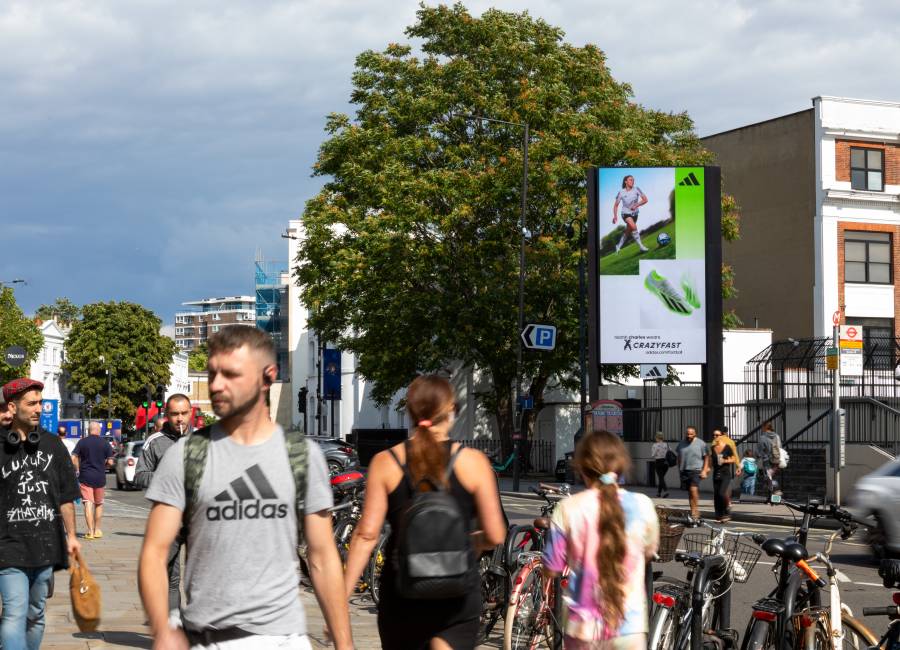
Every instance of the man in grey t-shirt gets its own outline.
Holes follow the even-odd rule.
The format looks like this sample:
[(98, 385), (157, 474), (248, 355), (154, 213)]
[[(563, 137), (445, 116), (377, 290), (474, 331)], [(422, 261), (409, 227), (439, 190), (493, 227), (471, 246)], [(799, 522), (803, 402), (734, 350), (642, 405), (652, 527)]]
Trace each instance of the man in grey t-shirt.
[[(141, 595), (150, 620), (156, 648), (215, 648), (226, 643), (229, 648), (306, 650), (309, 646), (299, 591), (297, 564), (298, 531), (295, 508), (295, 486), (282, 429), (271, 421), (265, 397), (276, 376), (275, 356), (270, 337), (255, 327), (233, 325), (210, 337), (208, 366), (210, 395), (214, 410), (221, 419), (211, 430), (204, 470), (189, 520), (182, 614), (184, 630), (170, 627), (168, 616), (165, 562), (169, 546), (180, 528), (186, 503), (184, 484), (184, 439), (178, 441), (163, 457), (146, 494), (153, 503), (142, 552), (139, 576)], [(324, 456), (316, 445), (308, 445), (308, 463), (303, 525), (314, 589), (337, 649), (352, 648), (347, 603), (343, 593), (342, 567), (332, 536), (329, 507), (333, 504)]]
[(701, 480), (706, 478), (709, 472), (710, 457), (708, 444), (697, 437), (696, 430), (694, 426), (687, 426), (685, 433), (685, 439), (678, 443), (676, 450), (678, 458), (678, 465), (681, 475), (682, 485), (688, 489), (691, 514), (694, 518), (699, 517), (699, 485)]

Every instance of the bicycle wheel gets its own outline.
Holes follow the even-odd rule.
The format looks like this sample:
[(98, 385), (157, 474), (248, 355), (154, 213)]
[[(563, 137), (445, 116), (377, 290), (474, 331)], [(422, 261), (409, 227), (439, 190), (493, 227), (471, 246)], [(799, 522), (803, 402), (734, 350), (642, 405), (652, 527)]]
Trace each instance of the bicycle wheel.
[(648, 650), (671, 650), (674, 646), (677, 637), (676, 618), (671, 610), (667, 608), (659, 606), (655, 611), (650, 622), (650, 633), (648, 637)]
[(774, 647), (774, 642), (773, 635), (775, 628), (771, 623), (752, 618), (744, 637), (743, 642), (741, 646), (741, 650), (762, 650)]
[(844, 637), (842, 641), (842, 648), (849, 650), (865, 650), (878, 644), (879, 639), (860, 621), (845, 612), (842, 615), (842, 624), (844, 633)]
[(505, 607), (506, 578), (491, 570), (493, 566), (493, 554), (485, 554), (480, 558), (479, 565), (480, 582), (482, 598), (482, 607), (479, 626), (479, 643), (483, 643), (490, 635)]
[(382, 535), (374, 550), (369, 562), (364, 579), (368, 586), (370, 593), (375, 605), (378, 605), (380, 597), (380, 589), (381, 575), (385, 560), (385, 553), (384, 549), (388, 536)]
[(522, 566), (513, 579), (514, 587), (505, 619), (503, 649), (508, 650), (535, 650), (542, 635), (542, 624), (540, 619), (543, 613), (544, 599), (543, 581), (539, 561), (532, 561)]

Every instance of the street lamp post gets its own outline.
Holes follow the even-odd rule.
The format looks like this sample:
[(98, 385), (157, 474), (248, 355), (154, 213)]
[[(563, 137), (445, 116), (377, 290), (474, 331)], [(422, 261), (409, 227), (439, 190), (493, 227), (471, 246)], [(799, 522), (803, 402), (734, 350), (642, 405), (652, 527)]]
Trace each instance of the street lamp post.
[(519, 228), (520, 240), (518, 306), (517, 359), (515, 401), (512, 409), (513, 417), (513, 439), (515, 455), (513, 465), (513, 491), (518, 491), (520, 486), (521, 450), (521, 439), (523, 434), (524, 412), (522, 405), (523, 343), (521, 335), (524, 329), (524, 294), (525, 272), (526, 222), (529, 157), (529, 124), (513, 122), (476, 115), (451, 114), (469, 120), (490, 122), (523, 128), (523, 165), (520, 218)]
[[(586, 347), (585, 280), (585, 260), (584, 256), (585, 242), (584, 226), (578, 220), (578, 229), (577, 244), (579, 249), (578, 268), (578, 275), (579, 297), (578, 303), (579, 315), (579, 367), (580, 389), (580, 426), (584, 427), (584, 416), (587, 406), (587, 372)], [(571, 223), (566, 230), (570, 239), (575, 237), (575, 228)]]

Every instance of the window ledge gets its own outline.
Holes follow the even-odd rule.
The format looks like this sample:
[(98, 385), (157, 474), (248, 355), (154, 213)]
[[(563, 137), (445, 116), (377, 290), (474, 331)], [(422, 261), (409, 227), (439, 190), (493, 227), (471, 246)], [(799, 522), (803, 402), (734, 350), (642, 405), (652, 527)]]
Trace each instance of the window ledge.
[(837, 202), (873, 202), (889, 204), (900, 204), (900, 195), (874, 191), (860, 190), (826, 189), (825, 192), (826, 199)]

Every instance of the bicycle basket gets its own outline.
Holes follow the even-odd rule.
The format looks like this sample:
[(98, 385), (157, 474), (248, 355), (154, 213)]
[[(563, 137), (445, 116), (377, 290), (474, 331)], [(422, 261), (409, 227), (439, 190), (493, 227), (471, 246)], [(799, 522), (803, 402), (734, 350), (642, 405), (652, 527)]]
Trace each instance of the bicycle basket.
[[(739, 538), (733, 537), (725, 537), (721, 551), (727, 560), (725, 571), (730, 572), (734, 583), (746, 583), (753, 569), (761, 556), (761, 550), (755, 545), (746, 542)], [(683, 535), (682, 542), (686, 551), (703, 555), (711, 555), (716, 554), (717, 550), (714, 545), (715, 533), (691, 533)]]
[(679, 524), (672, 524), (668, 523), (669, 516), (673, 516), (685, 517), (684, 511), (676, 510), (657, 506), (656, 509), (659, 520), (659, 547), (657, 553), (659, 558), (657, 562), (669, 562), (673, 560), (684, 530), (684, 526)]

